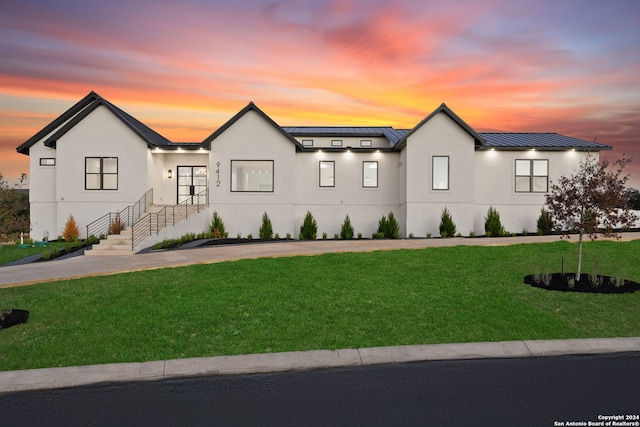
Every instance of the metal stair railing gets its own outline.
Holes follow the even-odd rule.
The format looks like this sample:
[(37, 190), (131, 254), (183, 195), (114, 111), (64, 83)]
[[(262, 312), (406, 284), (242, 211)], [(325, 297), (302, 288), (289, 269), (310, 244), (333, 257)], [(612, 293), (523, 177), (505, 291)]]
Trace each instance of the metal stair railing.
[(160, 231), (169, 226), (174, 226), (180, 222), (201, 211), (209, 204), (209, 196), (208, 188), (175, 206), (166, 206), (155, 213), (148, 213), (138, 220), (132, 227), (132, 251), (147, 238), (153, 234), (159, 234)]
[(119, 222), (123, 226), (133, 226), (147, 210), (153, 201), (153, 189), (149, 189), (134, 205), (128, 206), (123, 209), (119, 212), (111, 212), (104, 215), (86, 226), (87, 237), (93, 236), (97, 237), (109, 235), (113, 226)]

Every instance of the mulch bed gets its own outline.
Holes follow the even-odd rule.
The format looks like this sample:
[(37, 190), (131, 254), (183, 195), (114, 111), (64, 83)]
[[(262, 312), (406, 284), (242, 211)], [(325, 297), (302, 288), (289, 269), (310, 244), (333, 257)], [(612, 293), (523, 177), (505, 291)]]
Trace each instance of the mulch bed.
[(524, 283), (538, 288), (549, 290), (573, 292), (585, 292), (614, 294), (634, 292), (640, 290), (640, 283), (628, 280), (623, 280), (614, 277), (601, 275), (594, 278), (587, 274), (581, 274), (580, 280), (576, 281), (572, 284), (571, 279), (576, 277), (575, 273), (556, 273), (552, 274), (547, 274), (529, 275), (524, 277)]
[(29, 311), (16, 309), (0, 309), (0, 330), (8, 328), (15, 325), (27, 322), (29, 317)]

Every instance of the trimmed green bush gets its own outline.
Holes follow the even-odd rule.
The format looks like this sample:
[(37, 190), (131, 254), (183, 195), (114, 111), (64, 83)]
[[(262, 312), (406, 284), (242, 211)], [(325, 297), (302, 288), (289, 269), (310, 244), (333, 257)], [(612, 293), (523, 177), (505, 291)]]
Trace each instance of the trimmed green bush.
[(218, 215), (216, 211), (214, 211), (211, 223), (209, 228), (210, 232), (214, 234), (214, 238), (224, 238), (228, 237), (228, 233), (225, 231), (225, 227), (222, 218)]
[(399, 238), (399, 226), (392, 211), (390, 212), (388, 218), (383, 215), (379, 222), (378, 231), (374, 234), (374, 238), (380, 238), (375, 236), (381, 234), (384, 238), (395, 239)]
[(445, 207), (443, 211), (442, 210), (441, 221), (439, 227), (440, 235), (444, 238), (451, 237), (455, 236), (456, 232), (456, 226), (448, 209)]
[(343, 223), (341, 227), (340, 236), (341, 239), (353, 239), (354, 237), (354, 229), (352, 225), (348, 214), (346, 216)]
[(485, 218), (485, 232), (488, 237), (501, 237), (505, 235), (505, 231), (503, 226), (501, 222), (500, 216), (496, 209), (492, 207), (490, 207), (487, 214)]
[(300, 234), (299, 236), (300, 240), (315, 240), (317, 236), (317, 223), (310, 211), (307, 211), (302, 225), (300, 229)]
[(271, 221), (267, 213), (265, 212), (262, 217), (262, 224), (259, 231), (259, 235), (262, 240), (272, 240), (273, 238), (273, 230)]
[(540, 215), (537, 221), (537, 234), (542, 235), (547, 235), (552, 233), (552, 222), (550, 214), (544, 207), (541, 210)]

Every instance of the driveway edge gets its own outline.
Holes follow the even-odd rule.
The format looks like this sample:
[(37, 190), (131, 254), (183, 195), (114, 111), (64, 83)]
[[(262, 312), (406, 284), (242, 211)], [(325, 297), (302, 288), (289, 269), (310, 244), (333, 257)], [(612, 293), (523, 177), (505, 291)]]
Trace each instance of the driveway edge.
[(574, 339), (562, 340), (536, 340), (418, 345), (353, 349), (303, 351), (230, 356), (207, 357), (135, 363), (123, 363), (10, 371), (0, 372), (0, 393), (62, 388), (112, 382), (153, 381), (177, 378), (204, 376), (253, 374), (386, 364), (425, 361), (506, 358), (541, 357), (568, 355), (628, 352), (640, 352), (640, 337), (623, 338)]

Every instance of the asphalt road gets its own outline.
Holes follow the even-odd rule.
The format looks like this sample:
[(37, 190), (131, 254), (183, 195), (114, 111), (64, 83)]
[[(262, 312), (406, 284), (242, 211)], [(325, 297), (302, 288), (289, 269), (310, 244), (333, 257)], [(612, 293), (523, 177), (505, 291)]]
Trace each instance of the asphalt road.
[(217, 426), (339, 426), (343, 425), (390, 426), (402, 425), (449, 426), (552, 426), (570, 422), (605, 422), (602, 416), (624, 416), (634, 425), (640, 412), (640, 352), (601, 355), (455, 361), (440, 361), (241, 376), (222, 376), (140, 383), (112, 384), (0, 395), (0, 426), (86, 426), (90, 425)]

